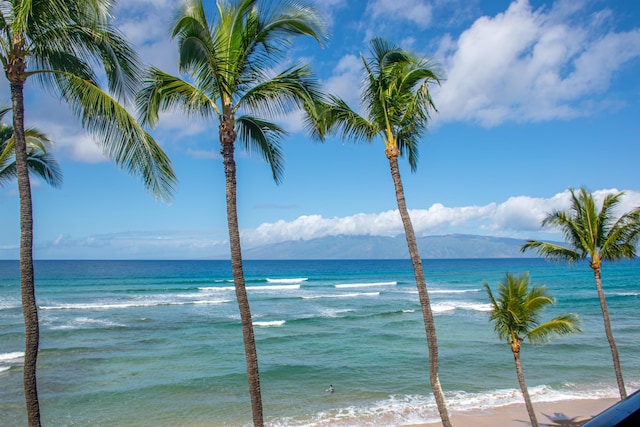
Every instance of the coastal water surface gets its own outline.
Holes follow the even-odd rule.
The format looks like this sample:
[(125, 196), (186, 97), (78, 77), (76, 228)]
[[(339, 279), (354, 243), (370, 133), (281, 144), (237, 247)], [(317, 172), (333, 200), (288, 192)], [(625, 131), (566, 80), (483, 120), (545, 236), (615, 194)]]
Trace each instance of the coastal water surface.
[[(36, 261), (36, 285), (41, 327), (41, 347), (37, 375), (44, 426), (243, 426), (252, 424), (239, 315), (228, 261)], [(349, 261), (245, 261), (245, 273), (256, 335), (265, 419), (269, 426), (388, 426), (438, 420), (437, 410), (430, 391), (426, 337), (411, 264), (404, 260)], [(568, 311), (580, 314), (584, 333), (560, 338), (541, 346), (524, 345), (522, 354), (525, 376), (534, 401), (618, 396), (592, 272), (585, 263), (568, 267), (538, 259), (424, 260), (424, 267), (437, 330), (440, 353), (440, 378), (450, 409), (479, 409), (522, 402), (509, 346), (497, 338), (488, 320), (489, 304), (482, 284), (486, 281), (495, 289), (506, 272), (530, 274), (532, 283), (546, 285), (558, 304), (545, 313), (545, 319)], [(4, 426), (26, 426), (22, 379), (24, 336), (17, 261), (0, 261), (0, 418)], [(640, 261), (605, 264), (602, 274), (628, 392), (640, 388)], [(325, 392), (332, 383), (335, 393)]]

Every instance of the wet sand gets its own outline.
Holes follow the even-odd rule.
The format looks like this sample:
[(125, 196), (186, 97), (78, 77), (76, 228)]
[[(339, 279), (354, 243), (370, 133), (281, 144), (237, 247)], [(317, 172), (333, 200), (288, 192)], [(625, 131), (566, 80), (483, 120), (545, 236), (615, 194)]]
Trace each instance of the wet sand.
[[(578, 426), (616, 403), (617, 399), (598, 399), (590, 400), (569, 400), (553, 402), (533, 403), (539, 426), (574, 427)], [(473, 427), (526, 427), (531, 425), (524, 403), (491, 409), (460, 412), (450, 407), (451, 421), (454, 426)], [(442, 423), (434, 423), (416, 424), (402, 427), (441, 427)]]

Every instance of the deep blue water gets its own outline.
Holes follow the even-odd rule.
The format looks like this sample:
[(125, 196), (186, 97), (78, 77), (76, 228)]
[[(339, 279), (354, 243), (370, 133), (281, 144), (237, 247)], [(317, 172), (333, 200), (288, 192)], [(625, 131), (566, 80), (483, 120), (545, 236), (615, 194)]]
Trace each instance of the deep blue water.
[[(41, 327), (41, 349), (38, 368), (39, 389), (44, 426), (224, 426), (250, 425), (251, 419), (240, 324), (229, 261), (36, 261), (36, 285)], [(265, 417), (270, 426), (370, 425), (374, 426), (397, 425), (438, 419), (430, 391), (426, 339), (411, 264), (406, 260), (332, 261), (245, 261), (245, 272), (256, 334)], [(546, 285), (558, 302), (547, 314), (548, 318), (569, 311), (580, 314), (584, 333), (556, 339), (542, 347), (525, 344), (522, 355), (526, 379), (534, 401), (618, 395), (591, 268), (584, 263), (569, 267), (536, 259), (492, 259), (488, 260), (424, 260), (424, 267), (436, 322), (440, 355), (440, 377), (450, 408), (471, 409), (521, 402), (510, 348), (497, 338), (488, 319), (488, 300), (482, 285), (486, 281), (495, 289), (506, 273), (529, 273), (534, 284)], [(0, 417), (4, 426), (26, 425), (22, 381), (24, 338), (17, 261), (0, 261)], [(640, 261), (605, 264), (602, 274), (628, 391), (640, 387), (640, 322), (637, 315), (640, 291)], [(333, 383), (336, 393), (324, 392)]]

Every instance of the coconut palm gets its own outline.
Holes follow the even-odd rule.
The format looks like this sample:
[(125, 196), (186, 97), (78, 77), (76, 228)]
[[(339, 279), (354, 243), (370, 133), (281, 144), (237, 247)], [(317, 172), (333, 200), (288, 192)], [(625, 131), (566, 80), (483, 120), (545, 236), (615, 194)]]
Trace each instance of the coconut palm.
[(513, 353), (519, 385), (524, 398), (527, 411), (533, 427), (539, 427), (525, 381), (520, 357), (521, 347), (526, 338), (532, 343), (541, 343), (546, 341), (553, 335), (564, 335), (575, 332), (580, 332), (578, 325), (579, 319), (576, 314), (570, 313), (558, 316), (544, 323), (540, 323), (540, 316), (545, 309), (556, 302), (547, 294), (545, 286), (529, 288), (530, 280), (527, 273), (517, 277), (507, 273), (503, 282), (498, 283), (498, 299), (495, 298), (488, 283), (484, 283), (492, 308), (490, 320), (494, 322), (495, 330), (500, 338), (506, 340), (510, 346)]
[(236, 166), (234, 155), (236, 143), (262, 156), (270, 166), (274, 180), (279, 183), (282, 175), (283, 162), (280, 144), (286, 131), (270, 120), (297, 107), (310, 109), (320, 100), (320, 93), (309, 68), (304, 65), (294, 65), (280, 72), (275, 72), (294, 36), (310, 36), (321, 42), (325, 36), (324, 24), (315, 10), (301, 1), (262, 2), (257, 0), (217, 1), (217, 13), (210, 22), (201, 0), (190, 0), (185, 2), (173, 26), (172, 38), (178, 38), (179, 54), (179, 71), (187, 76), (186, 80), (173, 76), (155, 68), (151, 69), (146, 83), (138, 98), (138, 105), (146, 122), (155, 125), (160, 110), (178, 109), (188, 114), (205, 118), (218, 117), (218, 134), (225, 173), (227, 214), (232, 270), (241, 319), (254, 426), (263, 426), (263, 419), (257, 354), (249, 303), (246, 292), (237, 215)]
[[(27, 165), (30, 172), (39, 176), (52, 186), (57, 188), (62, 182), (62, 172), (56, 160), (48, 152), (50, 141), (48, 137), (36, 129), (31, 128), (25, 130), (26, 143), (27, 147)], [(0, 188), (5, 183), (16, 178), (15, 155), (12, 126), (4, 124), (0, 124)], [(0, 121), (9, 110), (10, 108), (0, 109)]]
[(383, 140), (394, 185), (398, 209), (402, 220), (423, 314), (429, 351), (430, 379), (437, 406), (444, 426), (451, 426), (449, 416), (438, 374), (438, 349), (435, 325), (414, 230), (408, 212), (397, 158), (406, 154), (412, 171), (417, 169), (418, 145), (427, 125), (430, 110), (435, 109), (428, 86), (439, 82), (441, 78), (431, 62), (399, 48), (384, 39), (374, 37), (370, 44), (371, 57), (362, 59), (366, 74), (366, 80), (361, 96), (366, 117), (357, 113), (343, 101), (332, 96), (323, 119), (328, 132), (338, 132), (343, 138), (371, 142), (378, 136)]
[(627, 395), (623, 378), (618, 351), (612, 331), (609, 313), (602, 284), (601, 273), (602, 261), (618, 261), (625, 258), (632, 259), (636, 257), (637, 244), (640, 237), (640, 206), (615, 218), (615, 211), (624, 193), (609, 194), (603, 199), (602, 207), (598, 210), (592, 194), (583, 187), (577, 192), (571, 188), (571, 206), (569, 211), (556, 210), (548, 214), (542, 222), (542, 227), (549, 226), (555, 227), (562, 231), (567, 246), (533, 240), (529, 240), (522, 246), (521, 252), (532, 249), (547, 259), (564, 261), (571, 263), (586, 259), (593, 271), (604, 322), (605, 331), (611, 351), (616, 378), (621, 399)]
[[(168, 199), (172, 192), (175, 180), (170, 161), (148, 133), (137, 123), (120, 102), (126, 102), (126, 95), (136, 92), (140, 74), (136, 54), (109, 22), (114, 0), (8, 0), (0, 2), (0, 59), (10, 88), (13, 116), (13, 131), (15, 147), (15, 167), (19, 190), (21, 238), (20, 247), (20, 268), (22, 303), (25, 321), (25, 341), (24, 384), (29, 426), (40, 426), (40, 415), (36, 377), (36, 367), (39, 343), (39, 330), (33, 270), (33, 216), (28, 161), (27, 136), (24, 126), (25, 121), (24, 90), (26, 84), (33, 80), (53, 92), (69, 105), (84, 127), (96, 137), (96, 141), (103, 146), (105, 154), (128, 172), (141, 177), (146, 187), (157, 197)], [(105, 76), (109, 92), (99, 87), (100, 76)], [(93, 69), (101, 65), (102, 72)]]

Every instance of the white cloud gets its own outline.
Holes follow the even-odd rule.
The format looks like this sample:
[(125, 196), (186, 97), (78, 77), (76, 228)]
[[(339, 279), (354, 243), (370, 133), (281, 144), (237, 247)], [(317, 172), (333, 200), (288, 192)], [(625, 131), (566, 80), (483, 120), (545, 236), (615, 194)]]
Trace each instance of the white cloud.
[[(570, 205), (570, 194), (568, 190), (547, 198), (515, 196), (501, 203), (491, 203), (481, 206), (448, 207), (438, 203), (426, 209), (410, 209), (410, 215), (417, 236), (439, 235), (457, 233), (519, 238), (561, 240), (563, 236), (555, 229), (541, 229), (540, 223), (547, 214), (556, 209), (567, 210)], [(62, 233), (49, 242), (36, 242), (35, 254), (41, 258), (53, 257), (62, 258), (110, 258), (114, 254), (126, 258), (161, 258), (174, 257), (196, 259), (223, 255), (228, 253), (226, 230), (220, 231), (187, 230), (183, 231), (142, 231), (95, 235), (76, 238)], [(364, 213), (343, 217), (325, 218), (320, 215), (305, 215), (290, 221), (281, 220), (273, 223), (264, 223), (254, 229), (245, 229), (240, 233), (244, 249), (293, 240), (307, 240), (329, 236), (348, 235), (395, 236), (403, 234), (403, 227), (397, 209), (380, 213)], [(615, 216), (640, 206), (640, 192), (626, 190)], [(601, 189), (593, 192), (597, 204), (601, 205), (606, 194), (617, 193), (618, 189)], [(0, 248), (9, 257), (17, 257), (17, 247), (12, 245)]]
[(347, 102), (354, 110), (358, 108), (360, 100), (360, 90), (363, 78), (363, 64), (361, 59), (355, 55), (349, 54), (342, 57), (336, 65), (331, 76), (324, 84), (324, 90), (328, 93), (335, 95)]
[(386, 20), (406, 20), (414, 23), (423, 28), (427, 27), (431, 23), (432, 17), (432, 6), (426, 2), (419, 0), (374, 0), (368, 4), (367, 9), (374, 19), (382, 16)]
[(640, 56), (640, 27), (627, 32), (604, 31), (601, 26), (606, 20), (606, 13), (597, 14), (589, 21), (578, 16), (579, 8), (567, 6), (565, 2), (558, 3), (549, 11), (533, 9), (527, 0), (515, 0), (505, 12), (492, 17), (485, 16), (478, 19), (454, 41), (449, 34), (442, 38), (439, 55), (443, 57), (446, 79), (441, 88), (435, 88), (434, 97), (440, 113), (436, 119), (444, 121), (468, 120), (478, 122), (485, 126), (494, 126), (506, 121), (539, 121), (580, 116), (591, 113), (586, 104), (609, 87), (613, 75), (625, 62)]
[[(554, 230), (542, 230), (540, 226), (542, 219), (550, 212), (557, 209), (568, 209), (570, 202), (570, 192), (566, 191), (546, 199), (523, 196), (512, 197), (501, 203), (491, 203), (484, 206), (448, 207), (438, 203), (427, 209), (414, 209), (409, 211), (415, 231), (418, 236), (454, 233), (483, 234), (507, 237), (527, 238), (540, 233), (557, 234)], [(278, 221), (274, 223), (265, 223), (252, 230), (243, 230), (242, 235), (243, 243), (250, 247), (292, 240), (306, 240), (328, 236), (349, 235), (395, 236), (403, 233), (403, 227), (397, 209), (375, 214), (361, 213), (346, 217), (324, 218), (319, 215), (310, 215), (302, 216), (292, 221)], [(635, 207), (640, 206), (640, 192), (626, 191), (620, 205), (620, 213), (629, 211)], [(619, 191), (615, 189), (594, 191), (596, 202), (601, 203), (604, 195)]]

